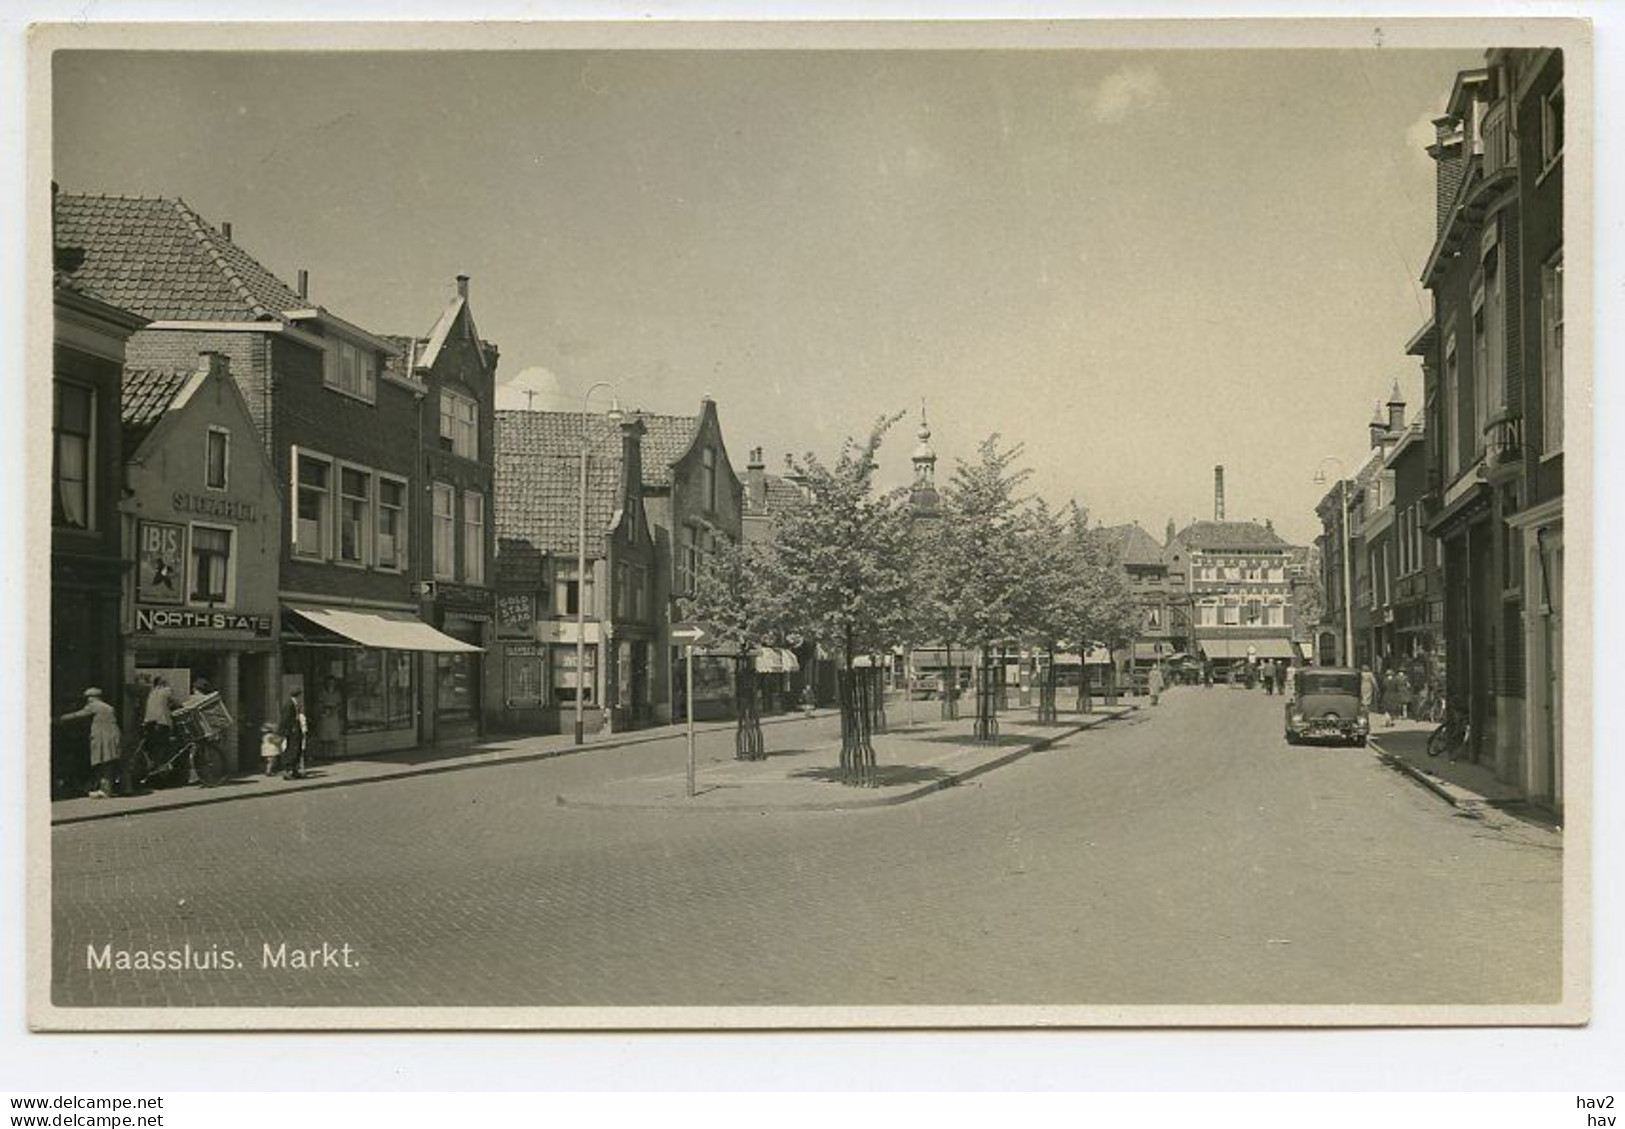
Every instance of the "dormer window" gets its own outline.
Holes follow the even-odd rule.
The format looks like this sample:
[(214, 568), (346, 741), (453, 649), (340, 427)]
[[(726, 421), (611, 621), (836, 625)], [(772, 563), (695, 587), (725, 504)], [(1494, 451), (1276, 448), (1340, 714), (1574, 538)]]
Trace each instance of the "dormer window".
[(324, 378), (327, 387), (370, 403), (375, 400), (377, 361), (376, 354), (366, 346), (342, 337), (334, 337), (327, 351)]

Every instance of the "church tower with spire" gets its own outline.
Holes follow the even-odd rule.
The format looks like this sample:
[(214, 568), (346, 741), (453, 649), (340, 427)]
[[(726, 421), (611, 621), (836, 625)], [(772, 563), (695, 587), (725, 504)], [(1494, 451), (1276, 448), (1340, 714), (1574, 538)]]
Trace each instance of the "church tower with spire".
[(917, 433), (918, 441), (912, 456), (914, 477), (911, 489), (911, 502), (915, 517), (934, 519), (940, 516), (940, 501), (935, 482), (936, 453), (931, 443), (931, 431), (927, 418), (925, 402), (922, 397), (920, 424)]

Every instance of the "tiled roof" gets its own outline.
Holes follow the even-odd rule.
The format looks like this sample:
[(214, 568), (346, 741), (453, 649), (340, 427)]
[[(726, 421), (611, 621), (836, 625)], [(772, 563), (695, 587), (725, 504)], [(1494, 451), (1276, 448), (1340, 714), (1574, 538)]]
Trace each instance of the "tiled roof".
[(1249, 521), (1199, 521), (1191, 524), (1178, 534), (1177, 540), (1190, 548), (1203, 549), (1222, 549), (1284, 547), (1288, 544), (1270, 529), (1258, 523)]
[[(584, 428), (595, 462), (619, 463), (621, 443), (618, 426), (603, 413), (508, 410), (496, 412), (498, 449), (527, 457), (577, 456)], [(642, 444), (643, 486), (664, 487), (672, 484), (672, 465), (691, 447), (699, 425), (699, 418), (634, 412), (646, 424)]]
[[(578, 451), (542, 454), (511, 442), (514, 422), (509, 416), (541, 414), (497, 412), (494, 519), (499, 545), (499, 570), (512, 566), (502, 564), (502, 555), (518, 556), (537, 551), (571, 556), (578, 552), (577, 536), (580, 517), (580, 464)], [(604, 554), (604, 536), (619, 504), (620, 459), (589, 458), (586, 513), (587, 555), (596, 557)]]
[(1127, 565), (1161, 565), (1165, 563), (1163, 551), (1151, 535), (1135, 522), (1122, 525), (1102, 528), (1101, 532), (1118, 554), (1120, 563)]
[(185, 370), (125, 368), (122, 379), (121, 416), (124, 450), (127, 456), (133, 453), (139, 444), (170, 408), (179, 392), (196, 373)]
[(764, 475), (765, 495), (762, 506), (756, 505), (748, 487), (744, 492), (742, 513), (746, 516), (770, 516), (800, 505), (804, 499), (799, 487), (779, 475)]
[(56, 195), (56, 246), (83, 250), (84, 261), (73, 273), (74, 281), (107, 302), (154, 320), (251, 321), (271, 318), (311, 305), (246, 252), (207, 224), (181, 200), (150, 197)]

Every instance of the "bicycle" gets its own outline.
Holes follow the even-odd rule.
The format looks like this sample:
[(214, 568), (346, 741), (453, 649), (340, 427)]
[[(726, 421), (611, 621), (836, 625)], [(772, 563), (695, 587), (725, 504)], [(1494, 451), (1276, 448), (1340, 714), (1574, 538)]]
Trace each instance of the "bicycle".
[(175, 786), (185, 781), (176, 778), (182, 771), (205, 786), (211, 786), (220, 782), (224, 775), (223, 752), (217, 742), (210, 740), (200, 741), (184, 736), (171, 741), (169, 754), (156, 764), (147, 745), (147, 737), (144, 733), (137, 740), (130, 757), (131, 774), (140, 786), (165, 787)]
[(1448, 753), (1449, 762), (1454, 763), (1457, 759), (1457, 754), (1467, 746), (1470, 736), (1470, 724), (1466, 714), (1452, 706), (1446, 705), (1444, 721), (1429, 736), (1426, 748), (1429, 757), (1437, 757), (1443, 753)]

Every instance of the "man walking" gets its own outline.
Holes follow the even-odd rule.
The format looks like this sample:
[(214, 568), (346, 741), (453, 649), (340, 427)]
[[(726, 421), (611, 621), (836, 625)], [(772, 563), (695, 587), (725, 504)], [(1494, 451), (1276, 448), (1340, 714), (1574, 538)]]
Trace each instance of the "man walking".
[(306, 719), (302, 703), (302, 690), (296, 686), (290, 692), (283, 705), (280, 718), (279, 732), (283, 740), (284, 766), (283, 779), (289, 780), (305, 778)]
[(154, 675), (151, 687), (145, 700), (142, 729), (149, 762), (155, 766), (164, 765), (169, 759), (173, 749), (173, 708), (180, 704), (180, 700), (163, 675)]
[(1164, 688), (1165, 682), (1160, 663), (1152, 666), (1148, 674), (1148, 681), (1147, 685), (1151, 706), (1158, 706), (1160, 695)]

